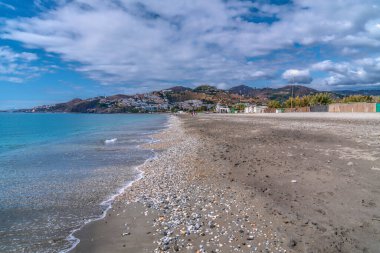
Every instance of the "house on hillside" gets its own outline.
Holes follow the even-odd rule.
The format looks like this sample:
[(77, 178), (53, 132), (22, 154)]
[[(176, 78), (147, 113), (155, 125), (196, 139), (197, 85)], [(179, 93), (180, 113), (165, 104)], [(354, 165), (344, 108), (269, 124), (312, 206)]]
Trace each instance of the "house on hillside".
[(220, 105), (219, 102), (216, 106), (215, 111), (218, 113), (230, 113), (230, 108), (226, 106)]

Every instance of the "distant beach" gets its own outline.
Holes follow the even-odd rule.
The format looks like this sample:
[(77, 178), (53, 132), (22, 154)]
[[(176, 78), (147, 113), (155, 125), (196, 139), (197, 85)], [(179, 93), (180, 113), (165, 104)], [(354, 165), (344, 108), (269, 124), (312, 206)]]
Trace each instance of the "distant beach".
[(241, 115), (201, 114), (195, 116), (183, 115), (170, 117), (170, 127), (153, 138), (161, 140), (148, 147), (162, 151), (159, 156), (140, 167), (144, 172), (144, 177), (136, 182), (119, 197), (104, 219), (89, 224), (75, 234), (81, 241), (72, 252), (290, 252), (376, 252), (380, 247), (376, 230), (380, 231), (378, 214), (380, 199), (378, 194), (380, 146), (378, 140), (380, 117), (368, 114), (343, 114), (337, 115), (321, 113), (306, 114)]

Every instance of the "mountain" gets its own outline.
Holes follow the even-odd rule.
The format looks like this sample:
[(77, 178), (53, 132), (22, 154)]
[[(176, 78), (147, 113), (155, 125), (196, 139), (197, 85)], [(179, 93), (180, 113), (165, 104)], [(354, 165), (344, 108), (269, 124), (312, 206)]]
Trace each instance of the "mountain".
[[(265, 104), (270, 100), (275, 100), (284, 101), (292, 96), (299, 96), (312, 95), (321, 91), (299, 85), (290, 85), (278, 88), (253, 88), (248, 86), (242, 85), (231, 88), (228, 90), (224, 90), (208, 85), (202, 85), (193, 89), (181, 86), (176, 86), (168, 89), (141, 94), (131, 95), (119, 94), (111, 96), (105, 96), (86, 99), (77, 98), (65, 103), (60, 103), (52, 105), (46, 105), (35, 107), (30, 109), (18, 110), (20, 112), (60, 112), (83, 113), (117, 113), (140, 112), (163, 112), (181, 110), (210, 110), (218, 103), (229, 105), (233, 105), (238, 103)], [(329, 92), (335, 98), (353, 94), (369, 94), (373, 95), (380, 94), (380, 90), (372, 91), (349, 91)]]
[(213, 86), (207, 85), (203, 85), (199, 86), (194, 89), (193, 88), (193, 92), (200, 93), (211, 94), (215, 94), (222, 90), (220, 90)]
[(192, 89), (187, 87), (181, 86), (175, 86), (173, 87), (172, 87), (166, 90), (167, 91), (178, 92), (176, 93), (180, 92), (191, 91)]
[(255, 91), (255, 89), (251, 87), (244, 85), (241, 85), (233, 87), (228, 90), (231, 93), (233, 93), (246, 96), (253, 96)]
[(354, 90), (356, 91), (350, 90), (337, 90), (333, 92), (344, 96), (357, 95), (375, 96), (380, 96), (380, 90)]
[(239, 86), (233, 87), (228, 90), (231, 93), (238, 94), (247, 97), (255, 97), (262, 100), (279, 100), (283, 101), (292, 96), (301, 96), (310, 95), (320, 92), (316, 90), (305, 86), (297, 85), (290, 85), (279, 88), (260, 88), (256, 89), (245, 85), (241, 85)]

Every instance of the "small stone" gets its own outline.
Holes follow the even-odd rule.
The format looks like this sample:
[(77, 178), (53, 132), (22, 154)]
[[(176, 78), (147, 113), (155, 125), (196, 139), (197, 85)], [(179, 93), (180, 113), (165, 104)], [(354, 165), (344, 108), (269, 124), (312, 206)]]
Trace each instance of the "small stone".
[(290, 248), (294, 248), (297, 244), (297, 242), (293, 239), (292, 238), (289, 242), (289, 244), (288, 244)]
[(253, 235), (249, 235), (251, 236), (248, 236), (247, 240), (254, 240), (254, 236)]
[(208, 224), (209, 228), (215, 228), (215, 225), (213, 221), (209, 221)]

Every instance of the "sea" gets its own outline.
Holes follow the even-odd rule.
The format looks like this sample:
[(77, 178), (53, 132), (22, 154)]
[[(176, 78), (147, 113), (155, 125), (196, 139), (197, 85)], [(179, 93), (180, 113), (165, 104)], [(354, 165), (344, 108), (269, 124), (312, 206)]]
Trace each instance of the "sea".
[(79, 241), (71, 234), (78, 229), (89, 221), (101, 218), (112, 203), (113, 198), (132, 182), (142, 176), (137, 167), (156, 154), (151, 150), (142, 148), (140, 145), (154, 141), (151, 135), (167, 127), (168, 116), (161, 114), (74, 114), (0, 113), (0, 252), (65, 252), (76, 245)]

